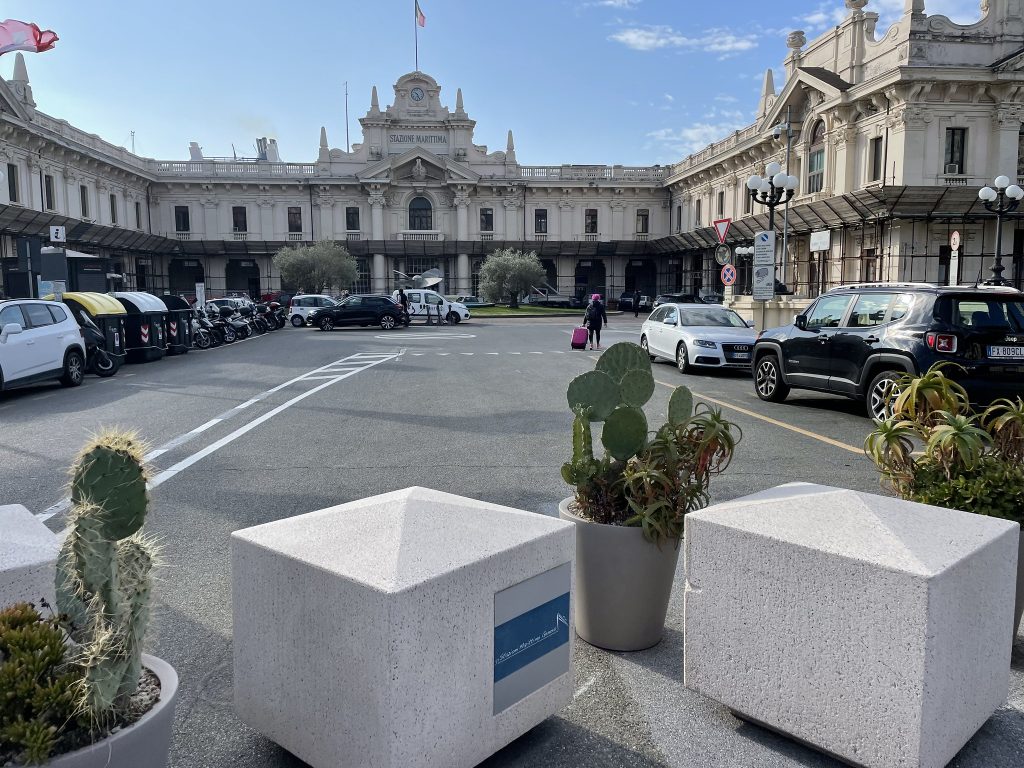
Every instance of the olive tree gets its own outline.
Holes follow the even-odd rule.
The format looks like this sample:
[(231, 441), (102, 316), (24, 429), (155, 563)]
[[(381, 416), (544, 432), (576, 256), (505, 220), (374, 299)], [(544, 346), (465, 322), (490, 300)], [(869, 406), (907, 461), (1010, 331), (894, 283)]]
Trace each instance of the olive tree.
[(518, 294), (546, 281), (546, 272), (534, 251), (525, 253), (516, 249), (499, 249), (488, 255), (480, 270), (479, 289), (482, 295), (490, 301), (498, 302), (508, 298), (510, 307), (518, 308)]
[(318, 292), (347, 289), (356, 280), (358, 272), (356, 262), (345, 248), (332, 241), (323, 241), (307, 246), (285, 247), (275, 254), (273, 261), (281, 276), (283, 286), (308, 292)]

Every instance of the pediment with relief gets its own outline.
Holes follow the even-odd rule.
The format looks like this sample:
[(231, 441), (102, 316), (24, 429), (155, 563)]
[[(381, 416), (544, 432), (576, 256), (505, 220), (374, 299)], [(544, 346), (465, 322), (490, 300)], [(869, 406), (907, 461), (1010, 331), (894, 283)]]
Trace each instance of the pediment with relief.
[(406, 181), (427, 183), (432, 182), (464, 181), (474, 183), (481, 177), (468, 167), (445, 156), (436, 155), (420, 146), (400, 155), (391, 156), (369, 166), (356, 174), (361, 181), (391, 182)]

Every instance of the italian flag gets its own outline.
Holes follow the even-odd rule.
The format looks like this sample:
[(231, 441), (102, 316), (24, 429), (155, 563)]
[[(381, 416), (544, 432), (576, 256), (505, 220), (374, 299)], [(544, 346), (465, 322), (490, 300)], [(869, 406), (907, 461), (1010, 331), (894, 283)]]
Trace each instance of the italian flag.
[(9, 19), (0, 23), (0, 55), (12, 51), (44, 52), (53, 48), (58, 39), (57, 35), (50, 30), (43, 31), (35, 24)]
[(419, 27), (425, 27), (426, 22), (426, 18), (419, 5), (418, 0), (415, 0), (415, 12), (416, 22)]

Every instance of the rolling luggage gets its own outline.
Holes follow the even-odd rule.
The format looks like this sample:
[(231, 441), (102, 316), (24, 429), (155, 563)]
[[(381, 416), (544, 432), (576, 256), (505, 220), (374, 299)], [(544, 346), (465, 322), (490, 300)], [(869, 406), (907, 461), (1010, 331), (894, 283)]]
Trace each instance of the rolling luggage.
[(588, 331), (586, 327), (578, 327), (573, 330), (571, 341), (571, 348), (581, 350), (585, 349), (588, 341)]

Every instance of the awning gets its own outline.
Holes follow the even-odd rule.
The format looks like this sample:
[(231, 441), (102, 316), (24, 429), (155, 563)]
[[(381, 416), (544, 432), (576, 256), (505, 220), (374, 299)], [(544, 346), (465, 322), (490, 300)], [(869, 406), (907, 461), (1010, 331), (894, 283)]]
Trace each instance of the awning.
[(37, 236), (48, 238), (50, 226), (65, 226), (68, 245), (72, 245), (151, 254), (173, 253), (178, 251), (178, 242), (161, 236), (126, 228), (92, 223), (50, 212), (42, 212), (13, 205), (0, 205), (0, 233), (16, 236)]

